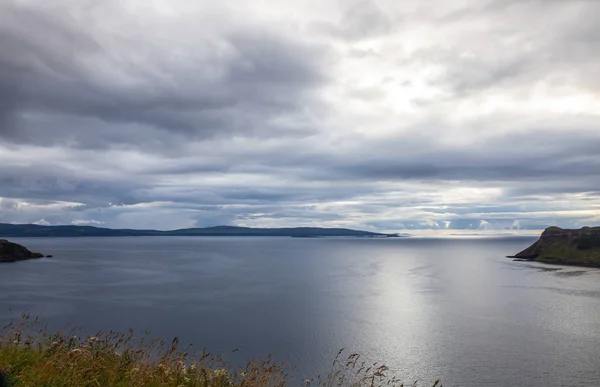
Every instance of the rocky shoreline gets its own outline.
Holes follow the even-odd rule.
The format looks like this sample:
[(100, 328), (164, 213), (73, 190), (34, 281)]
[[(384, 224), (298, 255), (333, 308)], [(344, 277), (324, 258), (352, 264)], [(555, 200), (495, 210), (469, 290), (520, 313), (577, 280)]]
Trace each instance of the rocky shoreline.
[(596, 268), (600, 268), (600, 263), (573, 262), (559, 259), (550, 261), (533, 259), (528, 259), (518, 258), (514, 256), (507, 256), (507, 258), (514, 258), (513, 261), (518, 262), (528, 262), (541, 263), (550, 265), (565, 266), (574, 266), (579, 267)]

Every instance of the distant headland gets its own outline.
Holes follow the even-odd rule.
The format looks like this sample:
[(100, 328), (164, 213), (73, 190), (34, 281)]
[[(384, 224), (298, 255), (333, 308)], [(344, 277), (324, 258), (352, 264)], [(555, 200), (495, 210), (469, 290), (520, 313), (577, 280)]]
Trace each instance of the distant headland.
[(43, 258), (45, 256), (43, 254), (29, 251), (28, 249), (23, 246), (16, 243), (9, 242), (9, 241), (4, 239), (0, 239), (0, 262), (13, 262), (23, 260), (39, 258)]
[(388, 234), (341, 228), (298, 227), (292, 228), (255, 228), (231, 226), (220, 226), (201, 228), (191, 228), (166, 231), (156, 230), (114, 229), (86, 226), (67, 225), (57, 226), (46, 226), (30, 224), (12, 224), (0, 223), (0, 237), (74, 237), (155, 236), (266, 236), (316, 238), (323, 237), (364, 237), (375, 238), (398, 237), (398, 234)]
[(584, 227), (580, 229), (563, 229), (559, 227), (550, 227), (545, 229), (538, 240), (528, 248), (509, 258), (511, 258), (557, 264), (596, 267), (600, 267), (600, 227)]

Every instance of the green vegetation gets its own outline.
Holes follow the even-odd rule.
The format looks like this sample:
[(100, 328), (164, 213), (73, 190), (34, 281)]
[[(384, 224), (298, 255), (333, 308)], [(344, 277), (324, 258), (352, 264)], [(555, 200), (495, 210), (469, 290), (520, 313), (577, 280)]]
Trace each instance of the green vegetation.
[(595, 238), (590, 235), (586, 235), (579, 238), (575, 241), (577, 244), (577, 248), (581, 250), (589, 250), (597, 248), (600, 248), (600, 236), (599, 238)]
[[(243, 367), (232, 367), (220, 357), (204, 352), (193, 355), (190, 346), (180, 348), (177, 337), (169, 342), (151, 337), (147, 333), (142, 339), (136, 339), (132, 330), (126, 334), (115, 332), (99, 332), (92, 336), (81, 338), (72, 333), (48, 333), (41, 323), (24, 315), (24, 320), (18, 324), (8, 324), (0, 338), (0, 387), (148, 387), (168, 386), (179, 387), (247, 387), (262, 386), (283, 387), (287, 385), (307, 386), (312, 385), (321, 387), (404, 386), (398, 379), (386, 376), (387, 367), (381, 365), (363, 362), (359, 354), (351, 354), (344, 360), (340, 350), (334, 362), (332, 371), (325, 377), (312, 380), (295, 380), (285, 364), (275, 362), (270, 358), (249, 362)], [(439, 381), (432, 386), (440, 387)]]
[(600, 267), (600, 227), (586, 227), (576, 230), (562, 229), (558, 227), (548, 227), (542, 234), (539, 240), (529, 247), (513, 257), (549, 263)]
[(600, 248), (587, 245), (583, 243), (584, 248), (580, 247), (583, 244), (575, 240), (571, 242), (556, 242), (547, 247), (538, 257), (536, 260), (543, 262), (554, 263), (574, 263), (596, 265), (600, 265)]

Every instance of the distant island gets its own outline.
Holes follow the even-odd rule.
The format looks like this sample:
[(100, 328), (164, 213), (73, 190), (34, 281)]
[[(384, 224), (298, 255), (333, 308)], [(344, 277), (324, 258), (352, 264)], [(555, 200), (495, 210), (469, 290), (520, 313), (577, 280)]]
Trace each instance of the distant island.
[(600, 227), (584, 227), (580, 229), (563, 229), (559, 227), (550, 227), (545, 230), (537, 241), (528, 248), (509, 258), (513, 258), (554, 264), (575, 265), (579, 266), (600, 267)]
[(255, 236), (301, 237), (306, 238), (331, 237), (366, 237), (375, 238), (398, 237), (398, 234), (387, 234), (341, 228), (298, 227), (294, 228), (255, 228), (231, 226), (220, 226), (201, 228), (191, 228), (166, 231), (154, 230), (114, 229), (85, 226), (66, 225), (60, 226), (46, 226), (30, 224), (12, 224), (0, 223), (0, 237), (81, 237), (136, 236)]
[(29, 251), (28, 249), (23, 246), (16, 243), (9, 242), (9, 241), (4, 239), (0, 239), (0, 263), (5, 262), (13, 262), (23, 260), (39, 258), (43, 258), (45, 256), (43, 254)]

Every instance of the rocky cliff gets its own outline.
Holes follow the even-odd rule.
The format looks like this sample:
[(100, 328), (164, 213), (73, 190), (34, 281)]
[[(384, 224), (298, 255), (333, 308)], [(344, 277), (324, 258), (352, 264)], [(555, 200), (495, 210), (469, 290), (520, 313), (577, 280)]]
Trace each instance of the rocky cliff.
[(514, 258), (532, 260), (549, 263), (581, 265), (584, 266), (596, 266), (600, 267), (600, 227), (584, 227), (580, 229), (563, 229), (559, 227), (550, 227), (545, 230), (537, 241), (531, 246), (515, 255)]
[(0, 239), (0, 262), (10, 262), (29, 259), (40, 258), (44, 257), (44, 254), (32, 252), (23, 246), (16, 243), (13, 243), (3, 239)]

